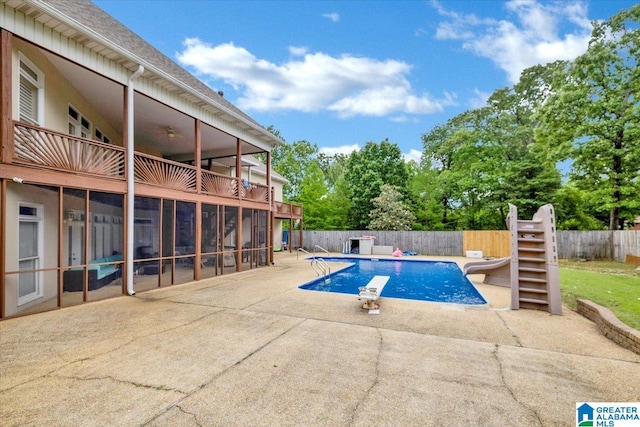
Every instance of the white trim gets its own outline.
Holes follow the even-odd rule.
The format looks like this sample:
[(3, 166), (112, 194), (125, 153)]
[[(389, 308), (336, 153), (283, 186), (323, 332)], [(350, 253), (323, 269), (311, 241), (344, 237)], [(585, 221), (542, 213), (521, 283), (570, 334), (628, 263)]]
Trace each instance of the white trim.
[[(44, 91), (45, 85), (45, 75), (29, 58), (20, 51), (18, 52), (19, 58), (18, 70), (19, 72), (19, 79), (24, 78), (35, 87), (37, 91), (36, 96), (36, 100), (37, 104), (35, 113), (36, 117), (29, 123), (40, 126), (44, 125), (45, 99), (45, 95)], [(36, 80), (22, 70), (21, 64), (25, 64), (27, 68), (37, 76)], [(18, 100), (21, 98), (18, 95)]]
[[(20, 242), (20, 225), (22, 222), (37, 223), (37, 255), (31, 259), (36, 259), (35, 269), (40, 269), (44, 264), (44, 221), (43, 214), (45, 205), (27, 202), (18, 202), (18, 219), (17, 248), (19, 248)], [(35, 292), (21, 296), (18, 288), (16, 294), (17, 300), (17, 305), (20, 306), (35, 300), (44, 296), (43, 287), (43, 271), (35, 272)], [(36, 215), (32, 216), (20, 215), (20, 207), (28, 207), (36, 209)], [(18, 265), (21, 261), (18, 249)], [(17, 287), (19, 287), (19, 278)]]
[[(91, 121), (77, 108), (72, 104), (68, 103), (67, 115), (67, 119), (68, 125), (73, 125), (75, 128), (75, 132), (71, 132), (69, 128), (67, 129), (67, 133), (87, 139), (93, 139), (93, 125)], [(78, 115), (77, 119), (73, 118), (69, 113), (71, 109)], [(83, 120), (88, 123), (88, 127), (83, 126)]]

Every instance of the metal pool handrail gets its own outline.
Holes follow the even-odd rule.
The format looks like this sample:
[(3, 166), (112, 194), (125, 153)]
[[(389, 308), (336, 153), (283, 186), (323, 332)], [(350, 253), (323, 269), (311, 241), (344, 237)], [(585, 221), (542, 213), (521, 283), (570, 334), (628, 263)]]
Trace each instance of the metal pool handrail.
[[(319, 277), (321, 275), (326, 278), (327, 274), (330, 274), (331, 272), (329, 265), (323, 259), (315, 257), (314, 253), (310, 264)], [(302, 248), (298, 248), (297, 253), (297, 259), (299, 259), (299, 253), (302, 252), (308, 255), (312, 255), (307, 251)]]
[[(311, 265), (320, 277), (321, 273), (325, 279), (327, 275), (331, 273), (330, 268), (326, 261), (321, 258), (315, 258), (311, 261)], [(315, 268), (314, 266), (314, 260), (316, 264)]]
[(325, 249), (318, 245), (315, 245), (314, 248), (314, 256), (315, 254), (315, 250), (318, 249), (321, 251), (325, 252), (328, 256), (330, 254), (328, 250)]
[(302, 248), (298, 248), (297, 251), (297, 259), (299, 259), (299, 253), (302, 252), (309, 255), (313, 255), (312, 254)]

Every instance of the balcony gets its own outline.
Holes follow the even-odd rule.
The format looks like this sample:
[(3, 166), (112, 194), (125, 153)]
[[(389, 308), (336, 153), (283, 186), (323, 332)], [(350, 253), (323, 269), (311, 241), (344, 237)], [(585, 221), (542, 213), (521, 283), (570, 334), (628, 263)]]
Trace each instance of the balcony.
[(274, 202), (275, 206), (274, 215), (278, 218), (284, 218), (301, 219), (303, 210), (301, 205), (291, 203), (281, 202)]
[[(126, 150), (121, 147), (57, 132), (14, 121), (14, 139), (13, 164), (91, 176), (122, 181), (126, 181), (125, 166)], [(136, 183), (158, 186), (175, 190), (250, 201), (269, 205), (271, 193), (266, 185), (246, 181), (242, 179), (205, 170), (200, 170), (195, 166), (153, 156), (135, 151), (134, 156), (134, 178)], [(301, 207), (285, 203), (289, 213), (296, 211), (301, 215)], [(199, 172), (201, 177), (201, 186), (197, 188), (197, 176)]]

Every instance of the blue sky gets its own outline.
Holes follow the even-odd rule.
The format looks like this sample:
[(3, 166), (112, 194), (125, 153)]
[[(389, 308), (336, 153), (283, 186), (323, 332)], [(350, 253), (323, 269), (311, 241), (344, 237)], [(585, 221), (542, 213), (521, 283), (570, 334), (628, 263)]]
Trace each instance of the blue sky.
[(367, 141), (379, 142), (385, 139), (398, 144), (406, 158), (419, 159), (422, 149), (421, 135), (463, 111), (481, 106), (489, 95), (498, 88), (514, 85), (523, 68), (560, 59), (573, 59), (586, 50), (593, 20), (606, 20), (622, 9), (631, 7), (636, 1), (621, 0), (575, 1), (571, 0), (453, 1), (287, 1), (211, 0), (189, 1), (93, 0), (96, 4), (217, 91), (222, 89), (225, 97), (264, 126), (273, 125), (287, 142), (306, 140), (317, 145), (325, 153), (349, 152), (362, 147)]

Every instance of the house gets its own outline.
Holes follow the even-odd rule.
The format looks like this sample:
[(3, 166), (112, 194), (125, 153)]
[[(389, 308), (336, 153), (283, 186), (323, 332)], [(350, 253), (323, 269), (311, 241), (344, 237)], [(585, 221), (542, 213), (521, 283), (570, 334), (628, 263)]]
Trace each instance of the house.
[(291, 224), (302, 220), (302, 206), (282, 202), (283, 178), (271, 170), (271, 150), (284, 142), (225, 99), (89, 1), (83, 0), (0, 1), (0, 117), (0, 319), (63, 307), (271, 265), (274, 247), (280, 247), (283, 221)]

